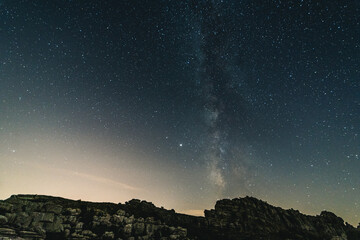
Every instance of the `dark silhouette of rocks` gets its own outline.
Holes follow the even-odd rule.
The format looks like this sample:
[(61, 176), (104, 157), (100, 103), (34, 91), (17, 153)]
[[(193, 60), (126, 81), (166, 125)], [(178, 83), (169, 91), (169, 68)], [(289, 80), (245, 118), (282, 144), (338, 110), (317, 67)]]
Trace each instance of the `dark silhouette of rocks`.
[(218, 201), (213, 210), (205, 210), (205, 217), (197, 217), (177, 213), (173, 210), (155, 207), (152, 203), (134, 199), (124, 204), (86, 202), (81, 200), (75, 201), (57, 197), (34, 195), (14, 195), (0, 203), (0, 239), (103, 239), (142, 240), (187, 240), (248, 240), (266, 239), (271, 240), (306, 240), (360, 240), (360, 230), (348, 224), (331, 212), (323, 212), (318, 216), (307, 216), (293, 209), (287, 210), (272, 206), (262, 201), (252, 197), (238, 198), (232, 200), (226, 199)]
[(298, 211), (293, 209), (287, 210), (277, 207), (272, 206), (260, 200), (250, 197), (244, 197), (231, 200), (227, 199), (221, 200), (216, 203), (215, 210), (205, 211), (205, 217), (212, 232), (219, 239), (304, 239), (329, 239), (331, 240), (360, 239), (360, 232), (350, 225), (344, 223), (343, 219), (330, 212), (323, 211), (319, 216), (310, 216), (302, 214)]

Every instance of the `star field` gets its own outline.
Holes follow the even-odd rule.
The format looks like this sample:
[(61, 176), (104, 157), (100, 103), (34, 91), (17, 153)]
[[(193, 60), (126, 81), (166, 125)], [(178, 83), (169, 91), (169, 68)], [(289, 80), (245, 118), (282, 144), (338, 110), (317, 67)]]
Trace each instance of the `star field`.
[(309, 214), (318, 214), (324, 209), (332, 211), (355, 226), (360, 220), (360, 135), (360, 2), (355, 0), (337, 1), (230, 1), (215, 0), (191, 1), (85, 1), (57, 0), (53, 1), (1, 0), (0, 5), (0, 176), (1, 199), (17, 193), (30, 193), (54, 195), (84, 200), (122, 202), (137, 197), (181, 212), (200, 214), (206, 208), (212, 207), (217, 199), (251, 195), (285, 208), (293, 208)]

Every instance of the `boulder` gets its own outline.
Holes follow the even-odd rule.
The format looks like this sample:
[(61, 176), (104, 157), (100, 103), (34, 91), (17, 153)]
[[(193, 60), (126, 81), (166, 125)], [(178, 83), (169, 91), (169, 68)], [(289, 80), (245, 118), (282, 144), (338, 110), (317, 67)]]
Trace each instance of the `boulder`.
[(75, 208), (67, 208), (65, 211), (65, 215), (77, 216), (81, 214), (81, 210), (78, 208), (73, 209)]
[(65, 229), (64, 232), (64, 237), (67, 238), (69, 237), (71, 233), (70, 229)]
[(49, 222), (45, 223), (45, 225), (44, 227), (47, 232), (56, 233), (63, 232), (64, 230), (64, 226), (62, 224), (62, 219), (59, 217), (55, 217), (54, 221), (53, 222)]
[(103, 234), (102, 239), (108, 239), (106, 240), (114, 239), (115, 236), (113, 232), (111, 231), (107, 231)]
[(23, 228), (25, 228), (29, 227), (30, 224), (32, 220), (32, 216), (31, 218), (28, 213), (25, 212), (21, 212), (16, 214), (15, 222), (15, 226)]
[(134, 223), (134, 216), (133, 215), (129, 217), (125, 217), (124, 222), (125, 220), (125, 224), (130, 224)]
[(93, 239), (97, 237), (97, 235), (90, 230), (83, 230), (81, 234), (85, 236), (91, 238), (89, 239)]
[(8, 218), (6, 216), (0, 215), (0, 225), (4, 225), (4, 224), (8, 223)]
[(77, 223), (77, 216), (72, 216), (72, 215), (70, 216), (66, 216), (64, 219), (64, 223), (68, 223), (73, 226)]
[(134, 233), (136, 236), (143, 235), (143, 234), (145, 230), (145, 224), (142, 222), (138, 222), (133, 224)]
[(84, 223), (82, 222), (78, 222), (75, 227), (75, 230), (78, 231), (82, 231)]
[(146, 228), (145, 232), (146, 230), (146, 235), (150, 235), (150, 236), (154, 233), (155, 227), (154, 229), (154, 224), (146, 224), (145, 230)]
[(121, 216), (125, 216), (126, 212), (124, 210), (120, 209), (116, 212), (117, 214), (117, 215)]
[(133, 224), (126, 224), (123, 230), (125, 235), (131, 235), (133, 226), (131, 225)]
[(122, 225), (123, 221), (124, 223), (125, 216), (123, 216), (115, 214), (115, 216), (114, 214), (111, 218), (111, 222), (114, 222), (115, 224)]
[(106, 213), (107, 214), (103, 214), (103, 216), (98, 216), (100, 217), (94, 216), (94, 220), (97, 220), (100, 224), (101, 225), (110, 227), (112, 224), (110, 220), (111, 219), (111, 215)]
[(71, 237), (71, 239), (76, 239), (80, 240), (81, 239), (85, 239), (85, 236), (79, 233), (75, 232), (70, 235)]

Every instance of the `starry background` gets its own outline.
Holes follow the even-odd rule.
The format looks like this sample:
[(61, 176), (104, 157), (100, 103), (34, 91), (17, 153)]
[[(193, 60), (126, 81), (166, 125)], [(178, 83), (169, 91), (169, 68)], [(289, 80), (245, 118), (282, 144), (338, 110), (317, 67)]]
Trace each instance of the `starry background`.
[(241, 1), (109, 1), (75, 1), (67, 0), (41, 1), (0, 0), (0, 197), (4, 199), (15, 193), (30, 193), (54, 195), (83, 200), (121, 202), (134, 198), (144, 199), (177, 211), (198, 215), (206, 208), (212, 208), (217, 199), (251, 195), (283, 208), (294, 208), (308, 214), (318, 214), (324, 209), (334, 212), (356, 226), (360, 219), (360, 67), (360, 1), (312, 1), (308, 0), (278, 1), (245, 0)]

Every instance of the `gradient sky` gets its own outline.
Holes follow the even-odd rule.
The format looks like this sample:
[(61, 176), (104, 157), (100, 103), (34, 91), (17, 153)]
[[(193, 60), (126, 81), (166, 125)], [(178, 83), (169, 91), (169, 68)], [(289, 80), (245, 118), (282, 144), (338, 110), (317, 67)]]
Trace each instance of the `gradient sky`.
[(324, 209), (332, 211), (354, 225), (360, 221), (360, 2), (356, 0), (348, 1), (315, 1), (305, 0), (283, 1), (238, 0), (168, 1), (150, 1), (0, 0), (0, 198), (5, 199), (12, 194), (25, 193), (47, 194), (82, 200), (124, 202), (133, 198), (140, 198), (177, 211), (196, 214), (213, 207), (217, 199), (239, 197), (250, 195), (284, 208), (294, 208), (308, 214), (318, 214)]

